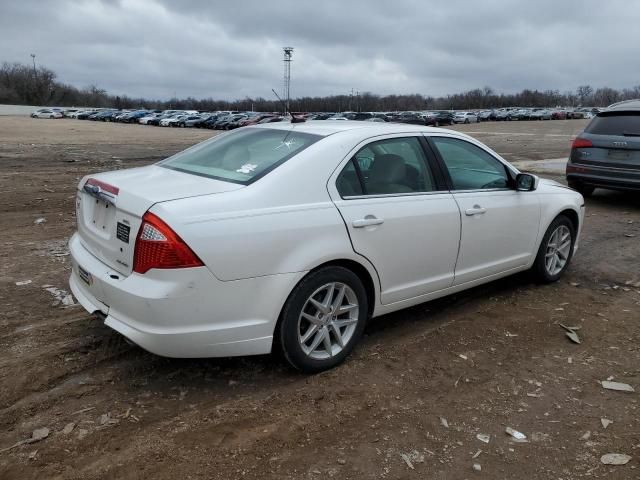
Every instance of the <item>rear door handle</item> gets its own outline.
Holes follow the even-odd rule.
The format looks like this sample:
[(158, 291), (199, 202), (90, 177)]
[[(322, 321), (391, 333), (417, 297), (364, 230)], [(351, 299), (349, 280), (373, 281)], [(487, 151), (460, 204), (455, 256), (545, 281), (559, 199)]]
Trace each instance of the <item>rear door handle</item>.
[(486, 208), (481, 207), (480, 205), (476, 204), (471, 208), (466, 210), (465, 213), (468, 216), (483, 214), (486, 212)]
[(374, 215), (369, 215), (365, 216), (365, 218), (352, 221), (353, 228), (362, 228), (370, 226), (380, 225), (384, 223), (383, 219), (375, 217)]

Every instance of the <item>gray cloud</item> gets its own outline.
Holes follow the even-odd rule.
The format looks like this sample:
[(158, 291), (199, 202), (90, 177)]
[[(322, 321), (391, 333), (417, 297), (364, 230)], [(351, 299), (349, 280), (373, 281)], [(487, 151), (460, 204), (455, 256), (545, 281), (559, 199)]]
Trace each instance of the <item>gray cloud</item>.
[(640, 40), (640, 5), (622, 0), (535, 0), (460, 0), (438, 1), (414, 0), (377, 1), (365, 0), (326, 0), (319, 2), (288, 0), (243, 0), (232, 2), (149, 0), (61, 0), (54, 2), (24, 0), (0, 3), (0, 61), (30, 61), (29, 54), (35, 52), (37, 62), (56, 71), (62, 81), (78, 86), (95, 84), (113, 93), (165, 99), (173, 95), (235, 99), (250, 96), (272, 97), (271, 88), (282, 89), (282, 45), (294, 46), (292, 96), (342, 94), (353, 89), (383, 94), (398, 93), (446, 94), (486, 85), (508, 93), (525, 88), (573, 90), (579, 85), (626, 87), (640, 83), (633, 60)]

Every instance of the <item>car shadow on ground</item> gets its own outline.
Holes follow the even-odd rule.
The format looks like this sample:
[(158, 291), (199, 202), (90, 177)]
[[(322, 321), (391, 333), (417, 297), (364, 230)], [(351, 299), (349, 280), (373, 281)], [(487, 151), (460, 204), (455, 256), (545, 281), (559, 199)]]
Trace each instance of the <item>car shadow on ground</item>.
[(632, 192), (607, 190), (597, 188), (591, 196), (586, 199), (586, 203), (587, 209), (591, 206), (603, 207), (626, 208), (640, 209), (640, 192)]
[[(521, 288), (533, 288), (541, 286), (534, 282), (528, 272), (522, 272), (495, 281), (424, 303), (396, 312), (371, 319), (367, 327), (366, 334), (371, 337), (380, 337), (395, 330), (400, 330), (407, 328), (409, 324), (420, 322), (423, 327), (436, 326), (458, 313), (465, 305), (478, 301), (487, 299), (513, 292)], [(379, 342), (383, 338), (377, 338)]]
[[(215, 387), (227, 387), (238, 382), (271, 388), (276, 385), (299, 381), (308, 377), (290, 368), (277, 348), (274, 354), (246, 357), (207, 358), (199, 359), (177, 359), (160, 357), (126, 341), (120, 334), (103, 325), (95, 325), (95, 334), (101, 338), (99, 349), (103, 350), (98, 357), (113, 359), (117, 357), (118, 375), (128, 379), (127, 383), (133, 390), (150, 388), (160, 390), (170, 389), (178, 384), (187, 385), (192, 390), (205, 390)], [(459, 293), (421, 304), (393, 313), (370, 319), (365, 332), (365, 337), (355, 352), (355, 356), (366, 355), (373, 345), (402, 341), (400, 337), (418, 327), (421, 331), (440, 326), (448, 320), (454, 319), (467, 304), (504, 295), (522, 288), (531, 288), (535, 285), (526, 272), (502, 279)]]

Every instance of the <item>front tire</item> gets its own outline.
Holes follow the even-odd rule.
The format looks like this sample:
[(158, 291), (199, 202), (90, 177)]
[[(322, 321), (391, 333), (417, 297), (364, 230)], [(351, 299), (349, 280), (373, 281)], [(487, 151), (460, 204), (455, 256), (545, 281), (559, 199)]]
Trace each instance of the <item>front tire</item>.
[(546, 283), (551, 283), (557, 281), (562, 275), (569, 265), (573, 254), (574, 248), (576, 231), (574, 226), (570, 219), (563, 215), (558, 215), (550, 225), (544, 235), (531, 271), (539, 282)]
[(278, 334), (281, 348), (285, 358), (295, 368), (306, 373), (315, 373), (333, 368), (344, 361), (361, 338), (368, 316), (368, 298), (364, 287), (358, 276), (346, 268), (335, 266), (328, 266), (311, 273), (298, 284), (289, 297), (282, 311)]

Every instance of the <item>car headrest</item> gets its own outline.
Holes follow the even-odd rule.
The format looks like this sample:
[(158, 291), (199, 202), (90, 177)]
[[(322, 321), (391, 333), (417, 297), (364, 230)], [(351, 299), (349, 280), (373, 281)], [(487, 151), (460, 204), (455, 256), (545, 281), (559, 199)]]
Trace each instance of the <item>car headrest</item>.
[(406, 169), (404, 159), (398, 155), (392, 154), (381, 154), (375, 156), (370, 175), (370, 182), (400, 183), (406, 179)]

